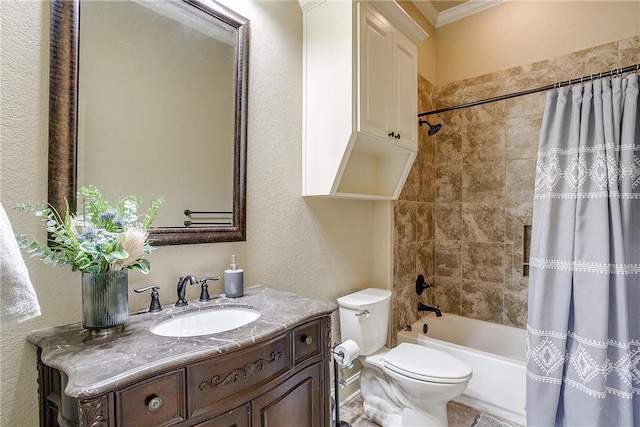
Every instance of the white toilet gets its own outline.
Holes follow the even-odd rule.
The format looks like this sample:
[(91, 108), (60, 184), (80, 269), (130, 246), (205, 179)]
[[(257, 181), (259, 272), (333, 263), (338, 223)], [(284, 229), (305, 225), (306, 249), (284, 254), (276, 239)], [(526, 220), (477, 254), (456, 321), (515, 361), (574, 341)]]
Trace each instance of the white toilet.
[(341, 329), (341, 336), (343, 341), (350, 339), (356, 342), (360, 349), (360, 360), (363, 364), (360, 381), (364, 412), (371, 418), (384, 427), (397, 426), (447, 426), (447, 417), (446, 406), (448, 401), (462, 394), (472, 376), (472, 370), (469, 365), (444, 352), (415, 344), (403, 343), (390, 350), (385, 347), (387, 335), (391, 296), (391, 292), (383, 289), (369, 288), (338, 298)]

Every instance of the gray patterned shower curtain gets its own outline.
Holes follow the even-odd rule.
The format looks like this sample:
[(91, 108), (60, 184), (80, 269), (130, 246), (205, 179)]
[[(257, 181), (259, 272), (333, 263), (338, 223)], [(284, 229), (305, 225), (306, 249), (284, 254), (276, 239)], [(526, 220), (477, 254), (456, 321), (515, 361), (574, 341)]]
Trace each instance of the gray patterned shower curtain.
[(634, 73), (625, 77), (599, 79), (573, 88), (563, 87), (547, 95), (539, 145), (535, 188), (530, 266), (527, 336), (527, 387), (526, 410), (528, 427), (573, 426), (623, 427), (640, 425), (640, 111), (638, 107), (638, 75)]

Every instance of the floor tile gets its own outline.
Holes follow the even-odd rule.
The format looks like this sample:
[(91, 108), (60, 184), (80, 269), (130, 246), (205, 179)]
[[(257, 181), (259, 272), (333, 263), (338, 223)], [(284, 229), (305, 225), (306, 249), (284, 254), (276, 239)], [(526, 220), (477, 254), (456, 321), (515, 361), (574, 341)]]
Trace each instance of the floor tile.
[[(353, 427), (378, 427), (378, 424), (369, 419), (364, 413), (362, 409), (362, 396), (359, 394), (343, 404), (340, 411), (340, 420), (348, 423)], [(474, 408), (453, 401), (448, 403), (447, 408), (449, 427), (471, 427), (478, 416), (480, 412)], [(486, 414), (496, 418), (500, 418), (490, 414)]]

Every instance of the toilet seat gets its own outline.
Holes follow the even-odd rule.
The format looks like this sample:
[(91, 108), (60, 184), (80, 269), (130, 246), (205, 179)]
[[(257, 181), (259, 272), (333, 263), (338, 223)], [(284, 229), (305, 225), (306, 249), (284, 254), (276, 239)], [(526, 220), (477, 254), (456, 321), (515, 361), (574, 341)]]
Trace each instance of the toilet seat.
[(381, 360), (383, 368), (394, 372), (399, 375), (411, 378), (420, 381), (436, 383), (462, 383), (468, 381), (472, 375), (472, 369), (469, 365), (442, 351), (414, 344), (406, 343), (401, 343), (382, 356)]

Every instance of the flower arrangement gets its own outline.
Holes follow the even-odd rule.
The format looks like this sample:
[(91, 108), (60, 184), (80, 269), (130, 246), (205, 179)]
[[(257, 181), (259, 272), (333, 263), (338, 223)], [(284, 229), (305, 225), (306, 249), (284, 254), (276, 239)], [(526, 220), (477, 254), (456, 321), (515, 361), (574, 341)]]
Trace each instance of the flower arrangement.
[(142, 221), (138, 222), (137, 212), (142, 200), (134, 196), (125, 197), (113, 206), (107, 201), (95, 186), (79, 188), (78, 195), (84, 202), (84, 213), (70, 215), (68, 203), (65, 215), (61, 217), (53, 207), (49, 206), (20, 204), (17, 208), (23, 211), (34, 212), (42, 221), (48, 233), (48, 244), (41, 244), (34, 238), (29, 237), (23, 233), (15, 233), (19, 246), (35, 257), (39, 257), (44, 262), (55, 266), (70, 265), (72, 271), (97, 274), (126, 269), (137, 270), (147, 274), (150, 270), (150, 262), (143, 257), (151, 253), (152, 249), (148, 236), (148, 231), (158, 210), (164, 202), (162, 198), (153, 201)]

